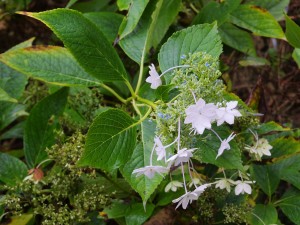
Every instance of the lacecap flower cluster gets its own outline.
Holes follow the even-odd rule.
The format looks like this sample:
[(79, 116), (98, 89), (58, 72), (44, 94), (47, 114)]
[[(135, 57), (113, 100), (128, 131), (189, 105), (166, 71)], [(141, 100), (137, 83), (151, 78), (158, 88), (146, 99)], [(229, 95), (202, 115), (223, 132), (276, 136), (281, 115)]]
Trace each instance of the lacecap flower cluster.
[[(164, 191), (176, 191), (180, 188), (184, 188), (185, 192), (182, 196), (172, 201), (177, 204), (176, 209), (181, 205), (184, 210), (192, 202), (198, 199), (203, 192), (213, 184), (215, 188), (226, 189), (229, 193), (234, 185), (236, 195), (247, 193), (251, 194), (252, 190), (251, 185), (255, 182), (250, 180), (249, 175), (240, 171), (237, 172), (240, 179), (235, 181), (227, 177), (223, 169), (224, 178), (218, 178), (215, 182), (205, 183), (194, 175), (198, 173), (194, 168), (192, 158), (195, 152), (199, 150), (194, 139), (200, 139), (206, 130), (219, 139), (219, 147), (216, 152), (216, 161), (225, 152), (231, 149), (230, 143), (236, 136), (235, 132), (231, 132), (229, 136), (223, 139), (213, 127), (225, 126), (229, 126), (233, 125), (237, 117), (242, 117), (242, 112), (239, 108), (238, 101), (232, 100), (226, 101), (224, 97), (226, 92), (223, 82), (219, 79), (220, 75), (218, 60), (205, 53), (201, 52), (182, 57), (182, 65), (177, 66), (170, 68), (159, 75), (153, 64), (150, 67), (150, 75), (145, 81), (151, 84), (151, 89), (163, 88), (163, 78), (179, 93), (166, 102), (160, 102), (156, 110), (155, 115), (157, 126), (157, 134), (154, 139), (154, 143), (150, 158), (149, 166), (136, 169), (132, 172), (138, 176), (144, 175), (151, 179), (157, 174), (164, 176), (169, 173), (171, 181), (166, 187)], [(250, 152), (254, 152), (260, 157), (264, 154), (268, 155), (270, 148), (267, 146), (264, 151), (258, 151), (259, 142), (258, 137), (255, 136), (257, 143), (254, 147), (246, 146)], [(180, 168), (182, 175), (182, 181), (172, 180), (172, 172)], [(157, 161), (164, 161), (165, 166), (159, 165), (155, 165), (154, 154)]]

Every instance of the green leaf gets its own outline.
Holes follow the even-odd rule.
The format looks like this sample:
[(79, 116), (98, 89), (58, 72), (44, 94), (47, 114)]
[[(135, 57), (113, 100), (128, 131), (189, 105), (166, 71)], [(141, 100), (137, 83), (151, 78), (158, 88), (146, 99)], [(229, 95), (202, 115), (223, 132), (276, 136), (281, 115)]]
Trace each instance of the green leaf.
[(28, 47), (31, 47), (33, 42), (35, 39), (36, 38), (31, 38), (27, 40), (18, 44), (11, 48), (7, 51), (6, 52), (6, 53), (12, 51), (17, 50)]
[(296, 224), (300, 224), (300, 191), (292, 188), (285, 193), (279, 201), (280, 202), (279, 205), (280, 208), (283, 212), (290, 220)]
[(10, 221), (9, 225), (31, 225), (34, 218), (34, 215), (32, 214), (25, 213), (19, 216), (15, 216), (11, 217), (11, 221)]
[[(241, 154), (237, 144), (235, 140), (230, 141), (229, 146), (230, 144), (230, 150), (225, 150), (223, 154), (216, 159), (217, 153), (221, 143), (217, 136), (209, 131), (204, 131), (204, 135), (208, 137), (204, 141), (201, 137), (197, 142), (198, 149), (194, 152), (194, 157), (201, 162), (205, 163), (209, 163), (226, 169), (238, 169), (244, 171), (241, 159)], [(213, 128), (223, 140), (230, 135), (230, 130), (224, 126), (219, 127), (215, 127)]]
[(288, 40), (289, 44), (296, 48), (300, 48), (300, 28), (294, 21), (289, 18), (289, 16), (285, 15), (286, 27), (286, 32), (285, 32), (287, 40)]
[[(133, 170), (150, 165), (150, 157), (154, 142), (155, 131), (156, 125), (153, 120), (149, 120), (141, 123), (141, 128), (142, 142), (137, 145), (131, 157), (125, 165), (121, 168), (121, 172), (124, 177), (131, 186), (135, 190), (139, 193), (142, 198), (144, 203), (148, 200), (162, 180), (164, 180), (162, 176), (157, 174), (151, 179), (143, 175), (136, 178), (136, 174), (132, 174)], [(160, 165), (161, 165), (159, 162), (155, 162)], [(155, 157), (154, 160), (155, 161)]]
[[(0, 62), (0, 88), (1, 88), (5, 91), (12, 97), (16, 99), (19, 99), (22, 95), (24, 91), (25, 87), (27, 83), (27, 77), (24, 75), (11, 68), (4, 64), (5, 63)], [(3, 55), (4, 54), (0, 55), (0, 60)]]
[(256, 35), (257, 35), (282, 39), (286, 38), (280, 26), (273, 16), (267, 11), (263, 9), (256, 6), (250, 5), (240, 5), (236, 10), (231, 13), (231, 22), (238, 26), (251, 31)]
[(174, 21), (177, 15), (181, 8), (181, 4), (182, 4), (181, 0), (163, 0), (161, 4), (160, 5), (160, 0), (158, 3), (154, 12), (151, 17), (152, 18), (152, 22), (150, 27), (149, 30), (151, 36), (149, 37), (150, 41), (150, 45), (155, 48), (158, 46), (168, 30), (170, 26)]
[(1, 111), (0, 118), (0, 130), (4, 129), (6, 127), (18, 118), (22, 116), (25, 116), (29, 114), (25, 112), (25, 105), (7, 102), (2, 102), (0, 105), (0, 113)]
[(160, 85), (155, 91), (156, 99), (161, 100), (165, 102), (167, 102), (169, 101), (177, 95), (179, 94), (179, 92), (175, 87), (174, 89), (174, 85)]
[(123, 39), (124, 37), (132, 32), (138, 23), (149, 1), (150, 0), (131, 0), (129, 10), (127, 16), (124, 18), (119, 31), (120, 39)]
[(270, 63), (267, 59), (260, 57), (253, 56), (249, 56), (239, 61), (239, 63), (240, 65), (245, 67), (248, 66), (261, 66), (270, 65)]
[(69, 0), (68, 4), (64, 7), (66, 8), (69, 8), (77, 2), (79, 0)]
[(280, 131), (287, 131), (291, 130), (289, 128), (285, 128), (283, 127), (279, 124), (273, 121), (265, 123), (264, 123), (259, 126), (257, 130), (256, 130), (258, 134), (266, 134), (271, 132)]
[(113, 171), (126, 163), (130, 158), (134, 149), (136, 140), (136, 121), (131, 118), (128, 114), (118, 109), (109, 109), (104, 112), (100, 113), (96, 118), (92, 124), (88, 132), (86, 141), (85, 150), (79, 162), (79, 166), (89, 166), (109, 171)]
[(152, 204), (148, 203), (145, 208), (145, 210), (142, 203), (135, 203), (131, 205), (130, 206), (127, 211), (125, 217), (126, 223), (132, 225), (142, 225), (152, 214), (154, 210), (155, 206)]
[(131, 0), (117, 0), (117, 4), (120, 11), (124, 10), (128, 10), (130, 6)]
[(0, 140), (2, 140), (14, 138), (18, 138), (22, 139), (23, 137), (24, 124), (25, 124), (23, 120), (22, 122), (18, 123), (15, 125), (11, 127), (6, 131), (1, 134), (0, 136)]
[(125, 216), (128, 208), (128, 205), (127, 205), (122, 202), (113, 202), (111, 205), (103, 210), (107, 215), (109, 219), (111, 219), (120, 218)]
[(111, 8), (110, 4), (110, 0), (100, 0), (102, 1), (96, 0), (91, 0), (87, 1), (83, 1), (77, 2), (71, 6), (71, 9), (75, 9), (76, 10), (84, 13), (91, 12), (106, 11), (110, 11), (109, 9)]
[(300, 189), (300, 178), (299, 180), (300, 174), (300, 154), (298, 153), (299, 154), (291, 155), (290, 157), (279, 160), (273, 164), (271, 164), (272, 170), (277, 172), (277, 177), (278, 175), (281, 179), (286, 181), (292, 184), (299, 189)]
[(263, 191), (270, 197), (274, 193), (277, 188), (280, 181), (280, 179), (277, 173), (277, 170), (274, 170), (273, 167), (272, 167), (268, 165), (256, 165), (254, 164), (252, 168), (253, 177), (254, 179)]
[(290, 0), (271, 0), (273, 1), (267, 0), (250, 0), (252, 1), (248, 1), (252, 4), (258, 6), (267, 10), (274, 16), (277, 21), (278, 21), (284, 18), (284, 13), (283, 13), (288, 6), (290, 2)]
[(296, 48), (296, 50), (295, 48), (292, 54), (293, 59), (294, 59), (298, 66), (299, 69), (300, 67), (300, 48)]
[(214, 57), (219, 57), (222, 51), (222, 46), (220, 37), (218, 33), (216, 24), (203, 24), (199, 25), (196, 25), (182, 30), (173, 34), (168, 40), (161, 48), (158, 57), (160, 68), (162, 72), (172, 67), (177, 66), (181, 64), (181, 55), (188, 55), (189, 53), (193, 53), (202, 51), (207, 53)]
[(290, 137), (288, 138), (280, 138), (276, 139), (270, 143), (273, 147), (271, 150), (271, 157), (274, 158), (275, 158), (292, 154), (299, 152), (300, 152), (300, 141), (293, 139), (295, 138)]
[(77, 62), (74, 58), (65, 48), (54, 46), (49, 46), (45, 47), (41, 46), (36, 47), (28, 48), (18, 50), (3, 54), (0, 58), (0, 60), (9, 66), (18, 71), (22, 73), (37, 79), (47, 82), (59, 85), (70, 86), (78, 85), (87, 86), (97, 86), (100, 82), (95, 78), (86, 73), (83, 69)]
[(249, 55), (255, 56), (256, 54), (254, 43), (251, 36), (248, 32), (242, 30), (230, 23), (223, 23), (219, 28), (219, 32), (222, 40), (225, 44), (231, 47)]
[(259, 204), (255, 205), (254, 209), (251, 215), (251, 224), (260, 225), (264, 225), (268, 224), (269, 225), (273, 224), (277, 224), (278, 219), (278, 215), (276, 209), (273, 205), (266, 205)]
[(88, 13), (84, 14), (84, 16), (94, 23), (101, 32), (103, 33), (110, 43), (113, 43), (117, 37), (119, 28), (123, 18), (123, 16), (119, 14), (110, 12), (90, 12), (92, 13)]
[(27, 174), (27, 166), (20, 160), (19, 159), (4, 153), (0, 153), (0, 181), (1, 181), (10, 186), (14, 186), (19, 182), (23, 181)]
[(107, 215), (109, 219), (116, 219), (120, 218), (125, 217), (126, 223), (126, 224), (135, 225), (140, 225), (144, 223), (152, 214), (155, 207), (153, 204), (148, 203), (144, 209), (144, 207), (142, 203), (136, 203), (134, 202), (130, 204), (121, 202), (114, 202), (111, 206), (106, 208), (103, 210)]
[(34, 106), (30, 113), (25, 125), (24, 138), (24, 150), (26, 161), (30, 168), (32, 168), (42, 161), (46, 159), (47, 155), (45, 149), (55, 143), (54, 130), (53, 115), (57, 116), (61, 114), (66, 104), (67, 100), (68, 92), (68, 88), (63, 88), (51, 95), (45, 98)]
[(219, 26), (220, 26), (229, 19), (229, 14), (233, 11), (240, 5), (241, 1), (242, 0), (228, 0), (220, 3), (214, 2), (210, 2), (204, 6), (194, 19), (192, 24), (214, 23), (212, 22), (217, 21), (218, 25)]
[(158, 203), (157, 201), (156, 206), (165, 206), (171, 204), (173, 200), (178, 198), (184, 194), (185, 194), (185, 191), (182, 189), (180, 189), (175, 192), (171, 191), (167, 192), (162, 191), (158, 192), (158, 195), (156, 199), (158, 199)]
[(151, 47), (156, 48), (166, 33), (169, 27), (172, 23), (176, 16), (180, 8), (180, 0), (162, 0), (160, 1), (152, 1), (149, 3), (136, 28), (133, 32), (120, 41), (120, 45), (126, 54), (132, 59), (139, 64), (147, 55)]
[(12, 102), (16, 103), (19, 102), (15, 99), (9, 96), (9, 95), (6, 91), (1, 88), (0, 89), (0, 102), (3, 101)]
[(66, 47), (73, 55), (82, 67), (90, 74), (102, 81), (120, 81), (128, 78), (125, 68), (115, 50), (111, 45), (102, 32), (98, 29), (96, 25), (86, 18), (80, 13), (76, 11), (67, 9), (56, 9), (39, 13), (22, 13), (39, 20), (46, 24), (64, 43)]
[(152, 1), (148, 6), (140, 20), (138, 25), (134, 31), (126, 37), (122, 39), (119, 43), (120, 46), (126, 54), (128, 56), (137, 63), (140, 64), (142, 60), (145, 56), (147, 53), (149, 49), (149, 40), (148, 36), (150, 35), (149, 31), (149, 27), (151, 23), (151, 15), (154, 9), (156, 1)]

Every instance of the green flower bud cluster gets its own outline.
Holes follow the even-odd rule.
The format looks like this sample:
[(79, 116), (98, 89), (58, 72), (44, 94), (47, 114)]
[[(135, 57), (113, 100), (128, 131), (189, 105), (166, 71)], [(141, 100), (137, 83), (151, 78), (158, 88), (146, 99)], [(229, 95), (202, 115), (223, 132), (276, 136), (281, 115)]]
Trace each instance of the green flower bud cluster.
[(260, 122), (259, 123), (259, 118), (255, 117), (251, 115), (247, 116), (245, 116), (237, 118), (237, 125), (238, 123), (239, 127), (241, 130), (245, 130), (249, 128), (250, 127), (254, 127), (258, 126)]
[(24, 104), (26, 104), (28, 112), (29, 111), (30, 111), (33, 106), (35, 105), (49, 94), (48, 92), (48, 88), (46, 84), (38, 80), (29, 79), (28, 83), (22, 97)]
[(21, 201), (22, 200), (20, 196), (17, 194), (13, 193), (13, 194), (4, 197), (3, 201), (6, 208), (11, 214), (20, 216), (23, 213), (24, 205)]
[[(84, 149), (85, 135), (77, 132), (62, 144), (58, 144), (47, 150), (50, 157), (56, 161), (53, 167), (46, 173), (42, 180), (37, 183), (28, 180), (24, 181), (13, 187), (6, 187), (7, 192), (4, 200), (5, 210), (11, 214), (18, 215), (31, 209), (33, 213), (40, 219), (43, 225), (66, 225), (89, 221), (88, 214), (93, 211), (101, 211), (105, 207), (109, 205), (116, 193), (108, 193), (100, 182), (94, 182), (97, 175), (94, 170), (86, 168), (76, 168), (76, 164), (80, 157)], [(85, 174), (83, 178), (83, 171)]]
[(46, 150), (48, 154), (49, 158), (55, 160), (56, 164), (62, 167), (63, 168), (70, 170), (72, 172), (76, 172), (80, 174), (80, 169), (76, 167), (76, 163), (80, 158), (84, 150), (85, 138), (87, 137), (78, 131), (72, 135), (72, 136), (67, 139), (65, 143), (61, 144), (57, 144), (53, 145), (50, 149), (46, 149)]
[[(98, 209), (101, 209), (108, 205), (111, 201), (111, 196), (108, 195), (103, 193), (105, 188), (102, 184), (102, 186), (98, 184), (91, 184), (81, 192), (74, 196), (74, 206), (79, 209), (81, 209), (85, 212), (90, 211), (94, 211)], [(114, 192), (110, 194), (114, 195)]]
[(231, 204), (226, 204), (222, 209), (222, 211), (225, 217), (224, 221), (225, 225), (226, 223), (237, 224), (243, 224), (247, 223), (247, 219), (251, 213), (252, 209), (249, 205), (245, 204), (241, 205)]
[(224, 190), (219, 189), (215, 188), (210, 188), (205, 191), (198, 200), (199, 215), (198, 218), (200, 219), (202, 223), (207, 224), (212, 224), (217, 221), (214, 220), (217, 218), (217, 213), (219, 213), (219, 207), (218, 202), (222, 201), (226, 198), (227, 194)]
[[(172, 74), (171, 83), (180, 93), (169, 102), (158, 105), (156, 112), (157, 124), (157, 132), (163, 142), (167, 143), (174, 139), (177, 129), (178, 117), (185, 119), (185, 111), (190, 105), (195, 104), (195, 100), (193, 94), (197, 100), (201, 98), (210, 103), (221, 103), (224, 101), (224, 97), (225, 86), (222, 81), (218, 79), (221, 75), (221, 73), (218, 69), (219, 65), (218, 59), (211, 56), (203, 52), (196, 52), (198, 53), (190, 54), (184, 58), (181, 64), (190, 66), (174, 70)], [(185, 134), (190, 132), (187, 128)], [(190, 135), (182, 135), (186, 137)]]
[(97, 114), (98, 110), (101, 109), (101, 105), (103, 102), (103, 96), (98, 88), (91, 88), (93, 89), (85, 88), (72, 88), (69, 95), (68, 100), (68, 105), (67, 105), (69, 113), (65, 113), (62, 122), (65, 128), (70, 131), (74, 131), (79, 129), (85, 131), (86, 131), (93, 120)]
[(184, 103), (188, 106), (193, 103), (194, 103), (191, 92), (193, 92), (197, 98), (197, 99), (202, 98), (209, 102), (221, 102), (223, 93), (225, 87), (222, 81), (218, 79), (221, 75), (221, 72), (218, 70), (219, 66), (219, 62), (217, 58), (214, 58), (208, 54), (204, 52), (196, 52), (198, 53), (191, 54), (184, 59), (183, 58), (182, 64), (191, 66), (183, 69), (176, 70), (170, 83), (173, 84), (178, 88), (181, 93), (181, 99), (189, 101)]

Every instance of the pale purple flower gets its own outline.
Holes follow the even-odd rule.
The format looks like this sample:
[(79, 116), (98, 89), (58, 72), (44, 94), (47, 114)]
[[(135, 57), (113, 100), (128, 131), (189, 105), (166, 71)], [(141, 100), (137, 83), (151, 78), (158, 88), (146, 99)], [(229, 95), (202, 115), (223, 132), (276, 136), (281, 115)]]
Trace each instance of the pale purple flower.
[(192, 125), (192, 129), (196, 132), (194, 133), (203, 134), (204, 130), (206, 129), (210, 129), (211, 127), (211, 123), (215, 120), (217, 107), (212, 103), (206, 104), (204, 100), (203, 99), (199, 99), (196, 103), (195, 105), (190, 105), (185, 111), (187, 116), (186, 117), (184, 123), (187, 124), (191, 123)]
[(237, 107), (238, 101), (231, 101), (226, 103), (226, 107), (222, 107), (216, 110), (217, 118), (217, 125), (219, 126), (226, 122), (229, 124), (234, 124), (234, 118), (242, 116), (240, 112), (236, 109), (235, 108)]
[(188, 192), (178, 198), (172, 201), (173, 203), (177, 203), (178, 201), (177, 207), (176, 205), (176, 210), (181, 204), (183, 209), (186, 209), (188, 204), (190, 204), (193, 200), (197, 200), (198, 199), (198, 195), (196, 193), (192, 192)]
[(180, 150), (176, 154), (168, 159), (167, 162), (174, 161), (174, 165), (176, 166), (180, 164), (181, 163), (188, 162), (189, 160), (193, 155), (193, 151), (197, 149), (197, 148), (190, 149), (184, 148)]
[(216, 157), (217, 158), (221, 155), (223, 154), (224, 150), (230, 150), (230, 146), (229, 143), (236, 135), (233, 133), (231, 133), (229, 137), (226, 139), (225, 139), (222, 141), (220, 146), (218, 150), (218, 153)]
[(137, 177), (144, 175), (151, 179), (152, 178), (153, 178), (156, 173), (157, 173), (163, 176), (164, 173), (168, 173), (169, 171), (169, 169), (165, 167), (161, 166), (147, 166), (133, 170), (132, 174), (135, 174), (135, 172)]
[(174, 180), (175, 181), (172, 181), (166, 185), (165, 190), (165, 192), (169, 192), (171, 190), (174, 192), (176, 192), (178, 188), (182, 188), (183, 187), (183, 183), (182, 183), (178, 181)]
[(254, 182), (250, 181), (243, 181), (239, 180), (235, 182), (237, 184), (235, 188), (235, 194), (237, 195), (247, 193), (247, 194), (251, 194), (252, 190), (251, 186), (248, 184), (252, 184)]
[(155, 68), (154, 64), (151, 64), (149, 67), (150, 71), (149, 72), (150, 76), (146, 79), (146, 83), (147, 82), (151, 84), (151, 88), (153, 89), (157, 89), (158, 87), (162, 85), (162, 82), (160, 77)]

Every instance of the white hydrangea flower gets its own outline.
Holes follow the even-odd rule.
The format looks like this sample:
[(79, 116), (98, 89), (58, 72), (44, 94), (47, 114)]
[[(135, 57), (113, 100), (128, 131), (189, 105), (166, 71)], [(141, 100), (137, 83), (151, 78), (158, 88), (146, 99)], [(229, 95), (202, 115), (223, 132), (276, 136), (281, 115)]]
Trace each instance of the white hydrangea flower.
[(193, 200), (197, 200), (198, 199), (198, 195), (196, 193), (192, 192), (188, 192), (178, 198), (172, 201), (173, 203), (177, 203), (178, 201), (178, 203), (175, 209), (177, 209), (181, 204), (183, 209), (186, 209), (188, 204), (190, 204)]
[(230, 147), (229, 142), (235, 138), (233, 137), (237, 136), (233, 133), (232, 132), (228, 138), (223, 140), (221, 143), (221, 144), (218, 150), (218, 155), (217, 153), (216, 159), (221, 155), (223, 154), (224, 150), (230, 150)]
[(226, 107), (222, 107), (217, 109), (216, 111), (217, 117), (217, 126), (218, 126), (222, 125), (225, 121), (229, 124), (234, 124), (234, 118), (242, 116), (240, 112), (236, 109), (235, 108), (237, 107), (238, 101), (231, 101), (226, 103)]
[(215, 187), (221, 189), (226, 189), (228, 193), (229, 192), (231, 191), (231, 185), (235, 184), (235, 182), (233, 180), (225, 178), (215, 178), (219, 180), (216, 182), (215, 183)]
[(164, 158), (165, 158), (166, 154), (166, 147), (164, 146), (163, 145), (159, 137), (155, 137), (154, 140), (156, 146), (155, 149), (156, 153), (158, 157), (157, 159), (158, 161)]
[(211, 123), (215, 120), (217, 107), (212, 103), (206, 104), (204, 100), (203, 99), (199, 99), (196, 103), (195, 105), (190, 105), (185, 111), (187, 116), (186, 117), (184, 123), (187, 124), (191, 123), (192, 125), (192, 130), (199, 134), (203, 134), (204, 130), (207, 129), (211, 129)]
[(174, 160), (174, 165), (176, 166), (180, 164), (181, 163), (188, 162), (189, 160), (193, 155), (193, 150), (194, 152), (197, 148), (190, 149), (184, 148), (180, 150), (176, 154), (168, 159), (167, 162), (173, 162)]
[(163, 176), (164, 173), (168, 173), (170, 169), (162, 166), (153, 166), (149, 165), (151, 166), (147, 166), (133, 170), (132, 174), (136, 174), (137, 177), (144, 175), (151, 179), (153, 178), (156, 173), (157, 173)]
[(264, 138), (260, 138), (262, 139), (258, 139), (256, 145), (254, 146), (247, 146), (245, 147), (250, 153), (258, 155), (260, 159), (263, 155), (271, 156), (271, 152), (270, 151), (273, 147), (269, 144), (268, 140)]
[(146, 79), (146, 82), (150, 83), (151, 85), (150, 87), (153, 89), (157, 89), (158, 87), (162, 85), (162, 81), (160, 77), (155, 68), (154, 64), (151, 64), (149, 67), (150, 71), (149, 72), (150, 76)]
[(237, 180), (239, 181), (235, 181), (236, 186), (235, 189), (235, 195), (243, 194), (245, 193), (250, 194), (252, 193), (252, 189), (250, 185), (248, 185), (254, 183), (251, 181), (245, 181)]
[(193, 192), (194, 193), (199, 197), (206, 189), (208, 186), (209, 188), (211, 184), (204, 184), (196, 188)]
[(171, 190), (174, 192), (176, 192), (178, 188), (182, 188), (183, 187), (183, 183), (182, 183), (178, 181), (174, 180), (172, 181), (166, 185), (165, 190), (165, 192), (169, 192)]

